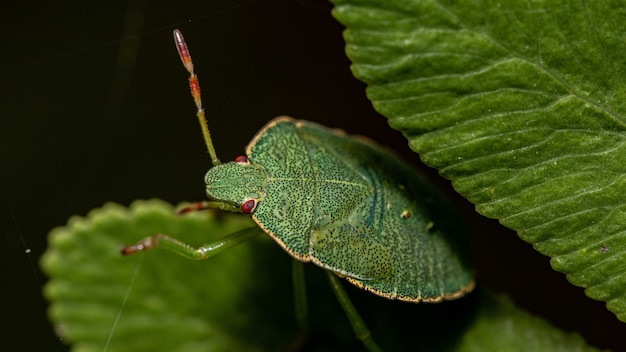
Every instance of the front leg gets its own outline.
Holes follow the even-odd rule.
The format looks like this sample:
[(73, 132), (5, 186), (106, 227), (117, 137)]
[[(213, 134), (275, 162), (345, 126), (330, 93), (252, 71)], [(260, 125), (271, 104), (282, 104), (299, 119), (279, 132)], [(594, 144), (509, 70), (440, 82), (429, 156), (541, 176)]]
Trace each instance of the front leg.
[(264, 232), (256, 226), (250, 228), (244, 229), (231, 234), (215, 242), (195, 248), (174, 238), (164, 234), (156, 234), (146, 238), (133, 245), (127, 246), (122, 246), (121, 251), (122, 255), (129, 255), (154, 248), (160, 247), (185, 257), (192, 259), (207, 259), (256, 236)]
[(211, 209), (218, 209), (235, 213), (243, 213), (241, 207), (233, 204), (220, 201), (202, 201), (198, 202), (195, 202), (187, 205), (178, 210), (178, 214), (181, 215), (197, 211)]

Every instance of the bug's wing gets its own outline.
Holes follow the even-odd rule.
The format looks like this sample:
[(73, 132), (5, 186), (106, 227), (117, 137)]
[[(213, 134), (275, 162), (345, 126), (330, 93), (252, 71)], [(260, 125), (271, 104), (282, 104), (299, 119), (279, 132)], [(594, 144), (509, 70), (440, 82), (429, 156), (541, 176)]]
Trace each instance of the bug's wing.
[[(342, 134), (307, 122), (298, 122), (302, 137), (308, 144), (324, 150), (326, 159), (320, 159), (319, 164), (327, 163), (331, 159), (341, 161), (333, 169), (340, 169), (354, 176), (347, 182), (329, 184), (329, 192), (319, 199), (318, 213), (335, 204), (342, 204), (331, 212), (321, 214), (328, 223), (317, 222), (311, 230), (309, 259), (321, 266), (344, 275), (349, 282), (361, 288), (387, 298), (415, 302), (424, 301), (433, 302), (460, 297), (473, 289), (473, 272), (469, 256), (467, 235), (455, 211), (439, 194), (408, 166), (377, 145), (358, 138), (349, 138)], [(322, 180), (339, 180), (327, 172)], [(349, 197), (350, 202), (346, 201), (348, 191), (358, 192), (358, 196)], [(365, 182), (365, 188), (357, 188), (357, 179)], [(321, 218), (317, 212), (315, 219)]]
[(375, 229), (368, 225), (362, 216), (368, 211), (363, 207), (357, 207), (349, 218), (311, 230), (309, 256), (310, 260), (320, 266), (345, 276), (361, 280), (367, 280), (387, 278), (391, 275), (392, 268), (390, 248), (382, 244), (376, 236)]

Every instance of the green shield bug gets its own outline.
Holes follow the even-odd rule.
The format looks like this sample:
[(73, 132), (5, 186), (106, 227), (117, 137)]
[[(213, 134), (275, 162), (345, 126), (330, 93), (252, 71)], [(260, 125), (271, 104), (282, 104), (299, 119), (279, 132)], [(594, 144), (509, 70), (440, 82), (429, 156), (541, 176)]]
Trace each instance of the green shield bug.
[(359, 337), (371, 351), (378, 348), (335, 277), (340, 276), (360, 288), (386, 298), (412, 302), (434, 302), (461, 297), (474, 288), (473, 274), (469, 263), (467, 240), (455, 212), (431, 186), (427, 185), (415, 171), (385, 150), (364, 138), (351, 136), (310, 122), (281, 117), (274, 119), (259, 131), (246, 148), (246, 155), (224, 164), (216, 156), (202, 106), (199, 85), (187, 47), (180, 31), (174, 30), (174, 37), (182, 61), (190, 75), (189, 81), (205, 141), (214, 166), (205, 175), (206, 192), (210, 200), (193, 204), (181, 212), (212, 208), (249, 214), (258, 226), (226, 236), (223, 240), (196, 249), (164, 234), (153, 235), (134, 245), (121, 248), (126, 255), (160, 246), (192, 259), (205, 259), (263, 232), (271, 236), (283, 249), (300, 262), (311, 262), (327, 270), (333, 288)]

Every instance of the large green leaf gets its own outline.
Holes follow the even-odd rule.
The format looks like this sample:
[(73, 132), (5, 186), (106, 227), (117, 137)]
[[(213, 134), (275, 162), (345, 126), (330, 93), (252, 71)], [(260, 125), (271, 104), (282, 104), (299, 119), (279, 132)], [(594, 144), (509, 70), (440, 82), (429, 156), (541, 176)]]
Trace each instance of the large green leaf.
[[(94, 210), (85, 218), (73, 217), (65, 227), (54, 229), (50, 235), (50, 247), (42, 259), (42, 266), (51, 279), (44, 291), (51, 302), (50, 315), (60, 335), (78, 351), (240, 351), (301, 349), (312, 350), (362, 350), (340, 308), (336, 303), (320, 270), (308, 270), (307, 283), (310, 310), (310, 334), (305, 334), (294, 321), (289, 258), (267, 235), (205, 261), (192, 261), (164, 251), (156, 250), (127, 257), (120, 256), (119, 246), (154, 233), (168, 233), (195, 244), (211, 241), (251, 224), (246, 217), (234, 215), (218, 217), (212, 212), (176, 216), (173, 207), (160, 201), (137, 201), (128, 209), (111, 203)], [(481, 291), (459, 300), (435, 305), (393, 302), (353, 288), (350, 295), (370, 326), (374, 337), (388, 350), (409, 350), (418, 348), (429, 351), (529, 351), (594, 351), (579, 336), (562, 332), (543, 321), (516, 308), (506, 299)]]
[(453, 181), (455, 189), (475, 204), (480, 213), (499, 220), (542, 253), (551, 257), (552, 267), (567, 275), (568, 281), (585, 288), (589, 297), (607, 302), (607, 308), (626, 322), (626, 208), (623, 203), (626, 192), (626, 127), (623, 120), (626, 110), (626, 65), (623, 35), (626, 31), (626, 4), (622, 1), (523, 1), (335, 0), (335, 17), (346, 26), (345, 37), (354, 75), (369, 85), (367, 92), (375, 108), (388, 118), (391, 126), (403, 132), (425, 163), (438, 169), (443, 176)]

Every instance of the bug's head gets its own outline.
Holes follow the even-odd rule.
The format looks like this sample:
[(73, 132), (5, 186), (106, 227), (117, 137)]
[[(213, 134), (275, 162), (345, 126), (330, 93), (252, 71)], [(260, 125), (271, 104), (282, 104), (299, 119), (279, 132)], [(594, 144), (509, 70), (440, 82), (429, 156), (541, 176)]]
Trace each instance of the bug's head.
[[(207, 195), (210, 199), (222, 201), (241, 206), (246, 213), (252, 212), (257, 202), (264, 197), (267, 183), (265, 172), (261, 166), (247, 162), (238, 162), (236, 161), (218, 165), (210, 169), (205, 176), (206, 190)], [(251, 203), (248, 203), (247, 208), (242, 206), (245, 203), (250, 200), (255, 200)]]

